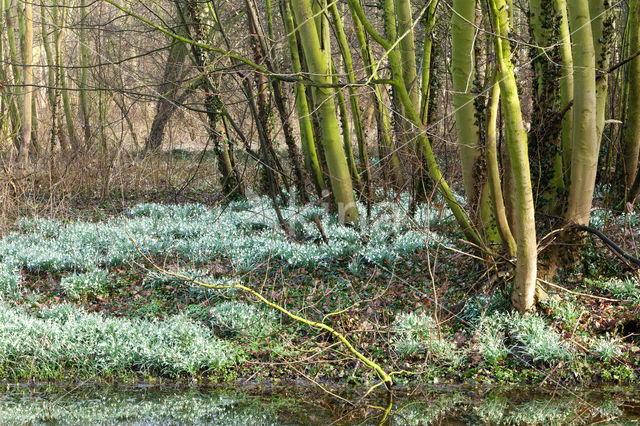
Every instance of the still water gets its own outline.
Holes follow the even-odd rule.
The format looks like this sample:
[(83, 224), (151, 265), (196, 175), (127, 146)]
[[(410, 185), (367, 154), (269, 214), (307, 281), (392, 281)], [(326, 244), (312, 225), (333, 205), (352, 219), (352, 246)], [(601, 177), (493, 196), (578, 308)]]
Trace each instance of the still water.
[[(354, 390), (334, 389), (334, 397), (317, 388), (305, 386), (270, 388), (249, 387), (239, 390), (157, 386), (118, 387), (104, 386), (53, 386), (5, 385), (0, 388), (0, 424), (122, 424), (137, 425), (208, 424), (241, 425), (377, 424), (384, 418), (384, 424), (403, 425), (453, 424), (469, 425), (478, 424), (640, 424), (640, 388), (616, 388), (583, 390), (565, 389), (548, 389), (543, 392), (530, 389), (508, 388), (435, 387), (395, 391), (391, 399), (385, 392), (363, 398)], [(390, 406), (388, 413), (385, 417), (385, 408)]]

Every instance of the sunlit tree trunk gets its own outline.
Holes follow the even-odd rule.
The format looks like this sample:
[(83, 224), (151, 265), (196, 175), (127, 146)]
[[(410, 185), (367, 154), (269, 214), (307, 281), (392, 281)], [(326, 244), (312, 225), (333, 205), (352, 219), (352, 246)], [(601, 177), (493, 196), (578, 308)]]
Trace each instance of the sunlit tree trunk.
[[(344, 72), (347, 77), (349, 99), (353, 128), (357, 141), (360, 164), (363, 172), (363, 179), (365, 187), (364, 193), (370, 198), (372, 197), (372, 190), (369, 161), (369, 157), (361, 117), (360, 105), (357, 90), (355, 84), (355, 76), (350, 49), (344, 30), (341, 18), (337, 7), (335, 3), (330, 3), (329, 9), (335, 31), (336, 37), (343, 61)], [(353, 175), (359, 178), (357, 169)]]
[(474, 104), (473, 84), (475, 77), (475, 42), (479, 39), (475, 25), (476, 9), (476, 2), (468, 0), (454, 0), (451, 21), (451, 70), (453, 89), (453, 104), (456, 124), (457, 142), (460, 153), (464, 186), (467, 200), (475, 209), (483, 190), (482, 182), (477, 182), (477, 162), (481, 156)]
[[(358, 211), (355, 201), (352, 184), (345, 155), (340, 142), (340, 135), (334, 101), (334, 92), (331, 87), (319, 86), (315, 88), (315, 98), (322, 135), (321, 136), (330, 176), (332, 190), (341, 220), (354, 223), (358, 221)], [(314, 18), (309, 0), (292, 0), (292, 7), (296, 20), (299, 24), (300, 37), (305, 57), (311, 73), (311, 79), (320, 85), (330, 85), (332, 81), (330, 74), (330, 48), (327, 37), (322, 37), (322, 44), (318, 33), (324, 28), (317, 28), (318, 17)], [(328, 23), (324, 22), (323, 27)]]
[(589, 2), (585, 0), (568, 0), (568, 13), (573, 34), (572, 41), (574, 88), (573, 123), (573, 141), (568, 206), (565, 218), (570, 222), (587, 225), (589, 221), (596, 176), (599, 146), (599, 140), (597, 126), (597, 117), (596, 66), (594, 44), (590, 22)]
[(494, 77), (487, 111), (486, 140), (485, 155), (487, 166), (487, 184), (491, 193), (491, 198), (495, 215), (497, 229), (500, 235), (502, 243), (507, 254), (512, 258), (517, 257), (517, 247), (507, 219), (499, 171), (497, 145), (497, 123), (500, 101), (500, 87), (496, 72)]
[[(523, 313), (534, 309), (537, 278), (537, 251), (535, 217), (531, 184), (527, 140), (527, 136), (524, 126), (519, 98), (517, 85), (511, 60), (511, 50), (509, 42), (494, 36), (495, 51), (499, 69), (498, 76), (502, 95), (510, 163), (514, 184), (517, 236), (517, 251), (516, 272), (511, 297), (512, 305), (519, 311)], [(505, 0), (489, 0), (492, 17), (495, 27), (501, 37), (508, 37), (508, 17)]]
[(410, 0), (396, 0), (397, 29), (398, 33), (397, 35), (400, 39), (399, 43), (403, 74), (401, 74), (413, 105), (417, 108), (420, 102), (419, 87), (419, 82), (417, 78), (416, 55), (415, 41), (413, 25), (412, 6)]
[(25, 171), (29, 164), (29, 150), (32, 143), (32, 119), (33, 107), (32, 100), (34, 88), (33, 83), (33, 23), (32, 4), (28, 0), (24, 2), (24, 31), (22, 43), (23, 70), (22, 72), (23, 78), (22, 105), (22, 114), (21, 143), (18, 161), (21, 168)]
[[(299, 125), (302, 148), (306, 167), (309, 172), (313, 184), (316, 190), (317, 195), (322, 197), (324, 189), (324, 184), (322, 172), (318, 158), (313, 130), (313, 126), (304, 86), (301, 82), (296, 82), (294, 87), (295, 95), (295, 102)], [(296, 74), (300, 75), (302, 71), (298, 49), (299, 49), (295, 33), (293, 17), (288, 0), (280, 0), (281, 12), (284, 25), (286, 31), (292, 67), (292, 71)]]
[(431, 100), (431, 95), (430, 91), (431, 85), (431, 65), (432, 59), (433, 37), (432, 33), (435, 23), (437, 1), (431, 0), (426, 11), (425, 24), (425, 37), (423, 43), (421, 79), (420, 102), (420, 118), (422, 123), (427, 124), (428, 120), (429, 104)]
[[(387, 0), (384, 4), (384, 14), (386, 38), (379, 34), (365, 15), (361, 5), (358, 0), (348, 0), (349, 6), (357, 15), (366, 30), (388, 53), (389, 64), (392, 72), (392, 83), (397, 90), (399, 101), (402, 103), (408, 118), (415, 128), (420, 128), (421, 124), (418, 110), (420, 106), (412, 103), (402, 77), (402, 65), (400, 56), (390, 40), (395, 40), (395, 14), (392, 0)], [(416, 136), (418, 147), (431, 177), (437, 185), (442, 195), (465, 235), (473, 242), (483, 247), (484, 243), (466, 214), (455, 198), (448, 184), (444, 179), (431, 147), (429, 140), (424, 132), (418, 131)]]
[[(352, 147), (351, 136), (351, 129), (348, 111), (342, 90), (337, 87), (335, 91), (340, 117), (340, 124), (342, 131), (343, 146), (352, 180), (356, 191), (362, 191), (361, 179), (355, 160)], [(333, 75), (332, 79), (336, 86), (339, 82), (335, 68), (331, 70)]]
[[(631, 190), (638, 174), (638, 166), (640, 151), (640, 57), (636, 57), (628, 64), (627, 81), (628, 89), (626, 118), (624, 123), (623, 144), (623, 172), (626, 197), (627, 200), (633, 202), (636, 197), (631, 198), (632, 194)], [(630, 0), (629, 5), (629, 52), (635, 52), (640, 51), (640, 0)]]
[[(373, 102), (378, 129), (379, 141), (381, 156), (384, 166), (388, 169), (394, 185), (398, 190), (402, 185), (403, 177), (400, 160), (392, 136), (392, 130), (387, 108), (383, 96), (383, 90), (380, 85), (375, 85), (372, 92)], [(369, 41), (362, 24), (356, 13), (351, 8), (354, 28), (363, 60), (367, 78), (373, 80), (378, 80), (378, 75), (377, 68), (374, 70), (373, 57)]]
[(85, 144), (87, 147), (90, 142), (91, 133), (90, 120), (87, 79), (89, 62), (89, 48), (86, 34), (88, 25), (87, 18), (87, 11), (86, 0), (81, 0), (80, 6), (81, 10), (80, 46), (81, 58), (81, 67), (80, 89), (79, 98), (81, 115), (82, 115)]
[[(554, 8), (556, 12), (556, 16), (558, 31), (558, 39), (560, 54), (560, 62), (562, 66), (561, 70), (559, 83), (560, 103), (562, 109), (568, 108), (574, 97), (573, 88), (573, 59), (571, 45), (571, 37), (569, 27), (567, 7), (566, 0), (554, 0)], [(561, 140), (563, 171), (563, 178), (566, 182), (565, 176), (570, 176), (570, 171), (573, 129), (573, 113), (571, 108), (562, 116), (561, 131)]]

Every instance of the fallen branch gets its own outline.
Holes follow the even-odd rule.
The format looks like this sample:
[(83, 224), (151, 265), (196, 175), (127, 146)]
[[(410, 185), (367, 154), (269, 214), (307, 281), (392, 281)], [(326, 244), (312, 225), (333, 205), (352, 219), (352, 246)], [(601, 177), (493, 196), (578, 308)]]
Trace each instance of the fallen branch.
[(620, 303), (624, 303), (626, 301), (621, 300), (603, 297), (574, 291), (570, 290), (558, 285), (552, 283), (543, 279), (537, 278), (537, 282), (538, 281), (546, 285), (566, 292), (578, 296), (591, 298), (604, 301)]
[(631, 255), (626, 252), (619, 246), (597, 229), (582, 225), (573, 225), (573, 229), (590, 233), (597, 236), (613, 251), (627, 260), (636, 265), (640, 267), (640, 259), (637, 258)]
[(391, 389), (393, 382), (390, 376), (381, 368), (379, 364), (368, 358), (359, 351), (349, 342), (345, 336), (326, 324), (309, 320), (293, 313), (286, 309), (268, 300), (259, 292), (241, 284), (237, 283), (225, 285), (219, 284), (209, 284), (165, 269), (155, 263), (145, 254), (140, 252), (151, 265), (160, 272), (203, 287), (220, 290), (233, 289), (238, 289), (243, 291), (252, 295), (268, 306), (279, 311), (293, 320), (307, 325), (311, 327), (322, 329), (328, 332), (341, 341), (348, 351), (370, 368), (376, 372), (389, 391)]

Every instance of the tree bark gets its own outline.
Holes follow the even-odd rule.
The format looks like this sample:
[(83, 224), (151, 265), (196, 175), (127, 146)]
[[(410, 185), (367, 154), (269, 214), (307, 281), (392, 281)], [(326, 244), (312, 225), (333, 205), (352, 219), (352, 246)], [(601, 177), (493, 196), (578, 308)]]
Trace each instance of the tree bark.
[(573, 27), (572, 49), (574, 65), (573, 69), (574, 81), (573, 130), (572, 138), (573, 142), (571, 166), (571, 180), (569, 188), (569, 197), (566, 215), (567, 221), (581, 225), (587, 225), (589, 221), (596, 176), (598, 158), (599, 144), (597, 125), (597, 100), (595, 67), (596, 67), (594, 44), (590, 22), (590, 14), (587, 0), (568, 0), (568, 9), (571, 29)]
[[(315, 91), (316, 102), (322, 134), (322, 141), (329, 170), (333, 195), (335, 199), (341, 221), (348, 223), (358, 223), (358, 211), (355, 201), (352, 184), (345, 155), (340, 142), (340, 137), (334, 101), (334, 91), (329, 87), (318, 86)], [(303, 50), (311, 73), (311, 79), (317, 83), (324, 84), (331, 84), (330, 67), (330, 46), (328, 46), (328, 37), (321, 40), (318, 33), (319, 29), (316, 24), (310, 3), (306, 0), (292, 0), (292, 8), (299, 27)]]
[[(494, 37), (495, 52), (499, 67), (498, 77), (500, 82), (500, 89), (502, 93), (510, 163), (514, 183), (517, 236), (517, 250), (516, 273), (511, 295), (511, 303), (519, 312), (524, 313), (534, 309), (537, 278), (537, 252), (535, 214), (530, 176), (527, 137), (523, 122), (520, 102), (518, 96), (518, 90), (511, 60), (511, 50), (509, 42), (498, 37)], [(490, 6), (493, 22), (499, 36), (508, 37), (508, 18), (505, 0), (490, 0)]]
[[(633, 195), (631, 190), (638, 171), (638, 166), (640, 151), (640, 56), (633, 59), (628, 65), (627, 80), (628, 89), (626, 118), (624, 126), (623, 141), (623, 172), (626, 197), (626, 201), (635, 201), (629, 196)], [(629, 52), (635, 52), (640, 51), (640, 0), (630, 0), (629, 5)]]

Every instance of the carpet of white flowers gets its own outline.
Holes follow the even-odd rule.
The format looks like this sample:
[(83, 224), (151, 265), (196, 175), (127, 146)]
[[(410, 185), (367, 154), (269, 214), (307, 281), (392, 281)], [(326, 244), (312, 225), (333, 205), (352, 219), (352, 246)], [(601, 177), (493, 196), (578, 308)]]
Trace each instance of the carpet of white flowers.
[[(142, 254), (180, 259), (193, 265), (205, 264), (218, 257), (226, 257), (240, 270), (247, 270), (268, 259), (278, 259), (292, 266), (306, 266), (315, 267), (328, 264), (335, 259), (352, 259), (353, 268), (364, 262), (392, 261), (411, 251), (424, 247), (427, 242), (447, 242), (442, 236), (424, 231), (430, 223), (447, 214), (434, 207), (422, 206), (411, 222), (406, 218), (407, 202), (378, 204), (373, 209), (370, 224), (364, 224), (356, 228), (341, 225), (321, 207), (283, 207), (282, 214), (299, 236), (293, 241), (280, 230), (274, 210), (266, 198), (258, 198), (251, 201), (242, 201), (214, 209), (199, 204), (179, 205), (141, 204), (128, 210), (125, 216), (98, 223), (77, 221), (65, 224), (47, 219), (24, 219), (19, 224), (20, 229), (4, 238), (0, 243), (0, 255), (6, 268), (20, 268), (30, 271), (84, 271), (102, 267), (118, 266), (142, 257)], [(313, 215), (319, 215), (329, 244), (322, 244), (320, 232), (313, 220)]]
[[(367, 263), (391, 262), (428, 244), (446, 243), (445, 239), (432, 232), (426, 232), (431, 222), (448, 212), (421, 207), (412, 223), (406, 220), (407, 201), (378, 204), (373, 210), (370, 223), (356, 228), (341, 225), (321, 207), (283, 207), (282, 212), (298, 236), (293, 239), (281, 232), (269, 201), (263, 197), (224, 206), (140, 204), (128, 210), (124, 215), (102, 222), (71, 221), (67, 223), (41, 218), (22, 219), (14, 232), (0, 240), (0, 371), (12, 377), (55, 377), (68, 368), (103, 376), (132, 371), (170, 376), (203, 374), (222, 370), (238, 360), (238, 349), (233, 343), (220, 340), (214, 333), (226, 337), (240, 334), (247, 338), (263, 338), (273, 331), (275, 320), (272, 314), (240, 302), (225, 302), (211, 309), (209, 322), (197, 323), (186, 316), (173, 316), (162, 321), (118, 318), (87, 312), (75, 305), (67, 304), (33, 313), (23, 309), (18, 302), (28, 297), (22, 290), (24, 273), (58, 273), (61, 291), (71, 300), (104, 294), (111, 278), (109, 270), (142, 260), (145, 256), (172, 260), (191, 266), (184, 271), (191, 276), (206, 275), (206, 265), (216, 259), (223, 259), (237, 270), (250, 270), (266, 260), (277, 260), (292, 267), (329, 267), (333, 261), (347, 261), (350, 268), (358, 268)], [(144, 282), (152, 285), (176, 279), (151, 271)], [(318, 215), (329, 244), (323, 242), (320, 231), (314, 222), (314, 215)]]
[[(283, 232), (268, 198), (255, 198), (223, 206), (138, 204), (121, 215), (102, 222), (74, 221), (65, 222), (39, 218), (21, 219), (13, 232), (0, 239), (0, 376), (19, 378), (57, 378), (70, 369), (95, 377), (115, 376), (128, 372), (174, 377), (222, 373), (243, 361), (242, 342), (262, 343), (277, 332), (278, 316), (262, 307), (235, 300), (222, 301), (197, 317), (189, 314), (136, 318), (86, 312), (80, 305), (90, 297), (106, 297), (116, 272), (148, 259), (182, 265), (181, 274), (213, 283), (208, 267), (219, 260), (238, 273), (250, 271), (274, 261), (285, 268), (341, 268), (353, 274), (374, 264), (386, 268), (426, 247), (453, 246), (455, 241), (436, 232), (452, 221), (449, 210), (431, 203), (420, 206), (410, 220), (407, 215), (409, 201), (407, 197), (374, 205), (369, 216), (356, 226), (344, 226), (321, 206), (281, 206), (282, 213), (294, 235)], [(478, 296), (468, 303), (462, 315), (477, 339), (476, 347), (457, 347), (450, 338), (442, 336), (434, 319), (424, 312), (397, 312), (394, 316), (392, 347), (398, 358), (410, 359), (427, 355), (443, 364), (458, 366), (476, 350), (488, 364), (495, 364), (514, 354), (530, 363), (552, 363), (574, 359), (574, 349), (540, 316), (521, 317), (506, 313), (504, 299), (496, 309), (496, 298)], [(49, 274), (69, 302), (36, 311), (25, 308), (34, 290), (25, 291), (24, 279), (30, 274)], [(607, 362), (621, 355), (618, 339), (609, 336), (584, 340), (596, 357)], [(638, 282), (611, 280), (597, 284), (622, 300), (640, 301)], [(571, 329), (580, 318), (580, 309), (568, 301), (551, 306), (557, 319)], [(173, 276), (151, 271), (141, 281), (147, 286), (179, 286), (179, 281)], [(234, 276), (216, 277), (217, 283), (237, 280)], [(594, 212), (594, 222), (605, 220), (601, 212)], [(206, 292), (201, 288), (191, 288), (195, 292)], [(320, 219), (321, 230), (314, 221)]]

